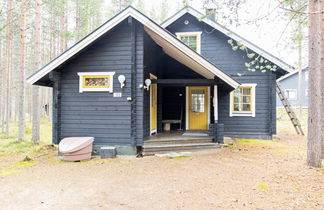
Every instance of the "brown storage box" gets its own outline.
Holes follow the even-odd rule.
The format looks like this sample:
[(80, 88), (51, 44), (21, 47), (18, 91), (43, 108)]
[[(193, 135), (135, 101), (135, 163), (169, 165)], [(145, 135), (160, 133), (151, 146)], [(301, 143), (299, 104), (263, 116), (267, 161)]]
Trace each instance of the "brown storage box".
[(77, 161), (90, 160), (91, 158), (92, 149), (93, 145), (94, 137), (68, 137), (70, 138), (65, 138), (60, 141), (59, 146), (59, 151), (62, 153), (64, 162), (65, 161)]

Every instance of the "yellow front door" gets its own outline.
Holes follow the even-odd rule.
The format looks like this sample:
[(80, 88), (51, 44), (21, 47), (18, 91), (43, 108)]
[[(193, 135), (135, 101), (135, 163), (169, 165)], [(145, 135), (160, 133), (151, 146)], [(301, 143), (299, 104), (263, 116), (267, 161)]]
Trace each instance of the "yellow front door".
[(189, 87), (189, 117), (189, 130), (207, 130), (208, 118), (208, 87)]
[(156, 133), (157, 127), (157, 84), (151, 84), (150, 89), (150, 115), (151, 121), (150, 119), (151, 126), (150, 124), (151, 129), (151, 133)]

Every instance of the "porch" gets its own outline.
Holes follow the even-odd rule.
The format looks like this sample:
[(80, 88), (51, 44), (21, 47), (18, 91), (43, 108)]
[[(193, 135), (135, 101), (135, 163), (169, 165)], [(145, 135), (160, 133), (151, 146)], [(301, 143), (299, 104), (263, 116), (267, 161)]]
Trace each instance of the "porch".
[[(149, 155), (174, 151), (192, 151), (204, 149), (217, 148), (218, 135), (224, 132), (217, 132), (218, 118), (218, 103), (219, 93), (228, 94), (236, 87), (238, 83), (211, 64), (205, 60), (197, 53), (188, 56), (192, 51), (189, 49), (188, 53), (181, 52), (170, 45), (163, 40), (159, 39), (156, 34), (152, 34), (149, 30), (145, 30), (144, 37), (144, 81), (150, 80), (150, 85), (144, 92), (143, 105), (144, 103), (143, 146), (143, 151), (144, 155)], [(196, 135), (188, 135), (188, 132), (196, 132)]]

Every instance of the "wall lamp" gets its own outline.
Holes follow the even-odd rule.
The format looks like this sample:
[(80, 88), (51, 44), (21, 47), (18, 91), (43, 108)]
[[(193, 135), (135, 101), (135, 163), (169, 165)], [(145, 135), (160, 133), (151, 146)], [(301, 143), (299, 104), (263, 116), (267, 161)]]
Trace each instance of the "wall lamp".
[(144, 83), (145, 83), (145, 85), (141, 84), (139, 87), (147, 90), (148, 92), (149, 90), (149, 88), (151, 84), (152, 83), (150, 79), (146, 79)]
[(125, 85), (125, 81), (126, 79), (124, 75), (119, 75), (118, 78), (119, 83), (120, 81), (121, 87), (122, 89)]

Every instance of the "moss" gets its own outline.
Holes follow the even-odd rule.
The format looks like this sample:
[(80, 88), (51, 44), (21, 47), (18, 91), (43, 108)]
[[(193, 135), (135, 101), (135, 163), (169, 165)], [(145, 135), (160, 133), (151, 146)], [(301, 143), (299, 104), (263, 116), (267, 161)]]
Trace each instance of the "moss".
[(268, 140), (252, 139), (238, 139), (237, 138), (236, 143), (240, 145), (253, 146), (277, 146), (279, 142), (278, 140)]
[(166, 157), (166, 159), (182, 159), (192, 157), (190, 156), (180, 156), (176, 157)]
[(267, 189), (268, 187), (268, 185), (264, 184), (260, 183), (262, 184), (257, 184), (257, 187), (260, 189)]
[(35, 160), (30, 160), (28, 161), (20, 161), (16, 163), (19, 165), (25, 167), (29, 167), (35, 165), (37, 161)]
[(20, 171), (19, 167), (15, 166), (11, 167), (10, 167), (3, 169), (0, 170), (0, 177), (4, 177), (19, 173)]

